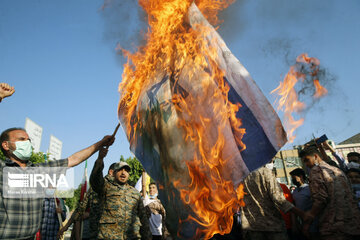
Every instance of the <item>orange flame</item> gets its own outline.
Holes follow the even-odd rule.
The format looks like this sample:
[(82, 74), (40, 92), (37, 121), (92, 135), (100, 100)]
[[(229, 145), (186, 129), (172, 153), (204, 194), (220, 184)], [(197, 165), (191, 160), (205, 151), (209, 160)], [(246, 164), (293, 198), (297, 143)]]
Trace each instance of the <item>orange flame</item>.
[[(148, 15), (149, 30), (146, 36), (147, 43), (134, 54), (124, 51), (129, 61), (125, 65), (119, 89), (121, 97), (119, 105), (119, 111), (123, 112), (127, 123), (126, 130), (131, 142), (135, 140), (135, 134), (141, 122), (136, 120), (142, 117), (136, 110), (137, 105), (142, 93), (155, 82), (157, 72), (162, 71), (173, 77), (175, 81), (183, 68), (187, 68), (187, 78), (192, 79), (201, 79), (200, 85), (203, 90), (203, 96), (189, 96), (185, 99), (179, 94), (173, 95), (172, 102), (181, 116), (179, 127), (183, 128), (185, 133), (184, 139), (194, 145), (196, 149), (194, 157), (186, 162), (191, 180), (191, 184), (184, 187), (179, 179), (172, 182), (180, 191), (182, 201), (193, 209), (194, 216), (189, 216), (188, 220), (196, 221), (202, 228), (197, 230), (195, 238), (203, 238), (208, 239), (217, 233), (223, 234), (231, 231), (234, 213), (242, 205), (243, 191), (242, 184), (235, 190), (233, 182), (223, 177), (222, 173), (229, 159), (223, 151), (225, 140), (223, 131), (231, 125), (237, 144), (243, 149), (247, 148), (241, 139), (245, 133), (245, 129), (241, 128), (241, 120), (235, 116), (241, 104), (233, 104), (228, 101), (229, 86), (224, 82), (225, 72), (218, 67), (214, 60), (217, 56), (217, 50), (211, 48), (211, 41), (205, 38), (209, 29), (201, 25), (197, 25), (196, 29), (189, 27), (187, 11), (194, 0), (139, 0), (139, 3)], [(218, 23), (217, 12), (231, 4), (234, 0), (197, 0), (196, 4), (208, 20), (212, 23)], [(217, 126), (217, 133), (210, 136), (208, 129)], [(198, 106), (206, 106), (206, 110), (200, 112)], [(210, 68), (209, 72), (203, 71)]]
[[(188, 102), (195, 102), (200, 100), (201, 104), (205, 104), (217, 114), (214, 118), (218, 121), (218, 134), (216, 140), (212, 141), (213, 137), (207, 136), (208, 128), (214, 125), (213, 121), (205, 116), (198, 112), (191, 116), (192, 121), (183, 120), (178, 124), (185, 129), (187, 134), (185, 138), (193, 142), (198, 147), (198, 154), (194, 156), (194, 160), (186, 162), (191, 180), (190, 186), (182, 186), (177, 182), (182, 200), (191, 207), (197, 217), (189, 216), (188, 220), (193, 220), (204, 228), (197, 230), (196, 240), (202, 235), (205, 239), (211, 238), (216, 233), (222, 234), (231, 232), (233, 214), (238, 210), (239, 206), (243, 206), (243, 190), (242, 185), (235, 191), (232, 182), (223, 178), (222, 171), (227, 163), (227, 159), (223, 157), (222, 149), (224, 148), (225, 141), (222, 132), (230, 116), (231, 121), (236, 121), (232, 125), (238, 124), (238, 130), (241, 137), (236, 141), (241, 141), (241, 138), (245, 132), (240, 127), (241, 123), (234, 115), (240, 106), (228, 103), (224, 106), (221, 100), (211, 102), (207, 102), (208, 99), (184, 100), (178, 95), (174, 100), (177, 104), (178, 110), (186, 114), (190, 114), (194, 113), (194, 106), (189, 106)], [(223, 96), (219, 88), (214, 90), (218, 93), (210, 93), (220, 98), (227, 99), (227, 95)], [(221, 90), (227, 94), (226, 90)], [(211, 89), (206, 87), (207, 91)]]
[[(296, 65), (291, 66), (289, 71), (285, 77), (283, 82), (280, 82), (279, 86), (270, 93), (276, 93), (281, 97), (276, 100), (277, 110), (280, 110), (284, 112), (284, 123), (285, 127), (288, 137), (289, 142), (293, 142), (296, 137), (293, 132), (304, 123), (304, 118), (300, 118), (299, 120), (295, 120), (292, 113), (301, 113), (306, 107), (305, 103), (298, 100), (298, 95), (295, 90), (295, 86), (299, 80), (304, 81), (307, 75), (297, 70)], [(309, 65), (311, 72), (309, 73), (312, 77), (316, 77), (318, 73), (320, 61), (315, 58), (311, 58), (306, 54), (302, 54), (297, 57), (296, 62), (299, 63), (304, 63)], [(327, 90), (322, 86), (320, 84), (318, 78), (313, 81), (315, 88), (315, 92), (313, 96), (315, 98), (319, 98), (327, 94)]]
[(314, 80), (314, 84), (316, 91), (315, 89), (315, 93), (313, 97), (315, 98), (319, 98), (326, 95), (328, 93), (327, 89), (320, 85), (319, 80), (315, 79), (317, 80)]

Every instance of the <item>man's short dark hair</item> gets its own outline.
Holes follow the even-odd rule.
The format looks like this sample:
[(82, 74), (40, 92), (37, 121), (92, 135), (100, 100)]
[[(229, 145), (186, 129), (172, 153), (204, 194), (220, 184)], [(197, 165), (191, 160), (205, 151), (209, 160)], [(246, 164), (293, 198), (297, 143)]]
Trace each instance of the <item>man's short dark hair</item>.
[(304, 170), (300, 168), (297, 168), (293, 170), (290, 172), (290, 175), (294, 176), (303, 177), (304, 181), (306, 179), (306, 175)]
[(314, 156), (316, 154), (320, 156), (321, 156), (320, 153), (316, 147), (312, 146), (307, 146), (309, 147), (306, 147), (302, 150), (300, 151), (299, 156), (301, 158), (308, 156)]
[(3, 149), (2, 144), (4, 141), (8, 141), (9, 139), (9, 133), (16, 130), (21, 130), (26, 132), (26, 130), (22, 128), (13, 127), (15, 128), (11, 128), (7, 129), (1, 133), (0, 138), (0, 148), (4, 155), (8, 157), (7, 152)]
[(360, 158), (360, 153), (355, 152), (351, 152), (347, 154), (347, 158), (352, 157), (356, 157)]
[(345, 173), (348, 174), (352, 172), (359, 174), (360, 174), (360, 169), (355, 168), (351, 168)]
[(149, 185), (150, 188), (151, 185), (155, 185), (156, 187), (156, 183), (155, 182), (151, 182)]
[(115, 162), (111, 164), (108, 171), (113, 170), (114, 170), (115, 166), (116, 166), (116, 162)]

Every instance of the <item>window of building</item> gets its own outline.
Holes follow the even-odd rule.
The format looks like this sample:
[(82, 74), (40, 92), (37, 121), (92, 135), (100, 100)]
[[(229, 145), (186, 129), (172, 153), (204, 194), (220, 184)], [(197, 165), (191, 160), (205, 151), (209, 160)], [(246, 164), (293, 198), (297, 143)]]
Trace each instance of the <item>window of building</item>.
[(274, 167), (278, 169), (281, 168), (285, 167), (283, 165), (282, 159), (278, 158), (275, 158), (274, 161)]
[(288, 184), (287, 181), (288, 180), (284, 177), (279, 177), (281, 178), (277, 178), (277, 181), (280, 183), (284, 184)]
[(286, 157), (285, 160), (286, 163), (286, 167), (302, 167), (302, 162), (300, 158), (298, 157)]

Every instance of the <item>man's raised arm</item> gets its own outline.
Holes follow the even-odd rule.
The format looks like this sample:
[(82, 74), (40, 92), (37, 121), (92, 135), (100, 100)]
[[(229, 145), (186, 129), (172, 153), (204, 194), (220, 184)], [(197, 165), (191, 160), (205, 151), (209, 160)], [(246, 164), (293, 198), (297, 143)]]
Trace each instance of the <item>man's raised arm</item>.
[(84, 161), (94, 154), (97, 151), (101, 148), (107, 146), (111, 146), (113, 143), (115, 139), (113, 136), (106, 135), (103, 139), (88, 147), (80, 151), (75, 153), (69, 157), (68, 158), (68, 167), (72, 167), (77, 165)]
[(90, 183), (92, 187), (93, 190), (98, 194), (100, 198), (103, 197), (104, 183), (103, 172), (104, 164), (103, 160), (107, 154), (108, 151), (106, 147), (102, 147), (99, 151), (99, 155), (97, 160), (96, 160), (90, 176)]

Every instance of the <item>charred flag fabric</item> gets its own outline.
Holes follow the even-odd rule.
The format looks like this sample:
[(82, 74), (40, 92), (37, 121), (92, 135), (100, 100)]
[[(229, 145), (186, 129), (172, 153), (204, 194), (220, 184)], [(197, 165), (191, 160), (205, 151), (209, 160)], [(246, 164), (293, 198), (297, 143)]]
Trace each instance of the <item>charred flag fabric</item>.
[[(203, 124), (205, 130), (200, 138), (200, 142), (206, 142), (209, 146), (213, 146), (219, 136), (223, 136), (219, 149), (222, 159), (226, 159), (226, 164), (218, 171), (226, 181), (231, 181), (235, 189), (249, 173), (269, 162), (286, 142), (286, 134), (279, 118), (273, 108), (254, 81), (246, 69), (227, 47), (223, 40), (211, 25), (207, 21), (194, 3), (188, 10), (188, 24), (194, 29), (204, 25), (208, 30), (205, 36), (210, 44), (209, 49), (216, 49), (214, 60), (218, 68), (224, 72), (224, 81), (229, 88), (227, 100), (240, 106), (236, 114), (237, 118), (241, 119), (241, 127), (245, 132), (241, 140), (246, 147), (240, 145), (235, 132), (230, 122), (224, 124), (220, 122), (215, 109), (209, 109), (218, 97), (213, 95), (218, 87), (216, 81), (209, 81), (209, 75), (213, 67), (196, 69), (196, 62), (188, 61), (180, 71), (170, 73), (161, 69), (157, 70), (152, 80), (153, 84), (142, 91), (133, 118), (138, 127), (134, 129), (134, 122), (130, 122), (125, 116), (126, 112), (120, 106), (119, 111), (119, 117), (126, 133), (134, 132), (131, 140), (128, 134), (131, 150), (140, 161), (149, 175), (159, 184), (159, 195), (168, 213), (168, 222), (177, 223), (179, 219), (186, 219), (188, 215), (193, 214), (193, 210), (182, 201), (180, 196), (181, 186), (187, 186), (193, 183), (193, 179), (190, 175), (188, 167), (201, 152), (212, 152), (211, 147), (200, 150), (189, 135), (189, 130), (184, 130), (184, 122), (194, 127)], [(197, 227), (193, 223), (183, 227), (182, 236), (194, 236)], [(185, 101), (178, 106), (174, 100), (174, 96), (180, 96)], [(191, 112), (183, 112), (180, 106), (185, 106), (192, 110)], [(212, 177), (205, 174), (203, 177)]]

